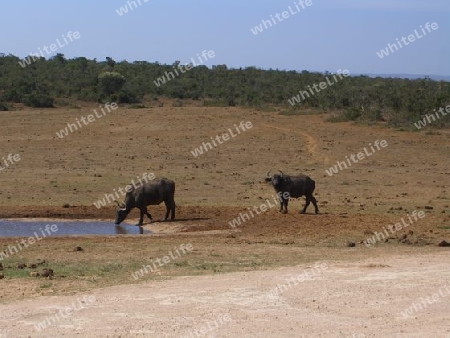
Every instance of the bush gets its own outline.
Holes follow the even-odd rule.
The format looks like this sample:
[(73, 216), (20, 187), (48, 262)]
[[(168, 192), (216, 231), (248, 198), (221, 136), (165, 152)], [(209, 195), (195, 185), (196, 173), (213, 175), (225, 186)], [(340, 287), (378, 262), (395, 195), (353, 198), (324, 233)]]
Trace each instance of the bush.
[(91, 86), (91, 87), (86, 88), (82, 88), (79, 93), (76, 94), (77, 99), (85, 101), (97, 101), (98, 97), (98, 94), (96, 88)]
[(0, 99), (4, 101), (13, 102), (20, 102), (21, 100), (21, 94), (18, 90), (14, 89), (6, 89), (1, 95)]
[(369, 120), (370, 121), (376, 121), (374, 122), (384, 121), (384, 118), (381, 110), (380, 109), (377, 109), (373, 110), (368, 110), (364, 115), (365, 119)]
[(98, 82), (99, 88), (101, 93), (108, 95), (119, 92), (126, 81), (125, 77), (120, 74), (121, 73), (115, 72), (102, 72), (98, 77)]
[(36, 108), (53, 108), (54, 106), (54, 99), (51, 97), (45, 94), (40, 94), (32, 93), (34, 94), (29, 94), (24, 96), (22, 103), (23, 103), (28, 106)]
[(0, 111), (9, 111), (10, 109), (8, 105), (4, 103), (0, 102)]
[(354, 121), (360, 117), (362, 113), (358, 108), (350, 108), (352, 109), (347, 109), (343, 114), (343, 116), (344, 120), (349, 121)]
[(174, 102), (173, 100), (172, 107), (182, 107), (183, 105), (182, 101), (179, 99), (176, 99)]
[(226, 100), (214, 99), (203, 100), (203, 106), (208, 107), (226, 107), (229, 105), (224, 101)]
[(143, 104), (138, 104), (134, 103), (136, 104), (132, 104), (128, 106), (128, 109), (139, 109), (148, 108)]
[(128, 92), (122, 91), (115, 95), (111, 95), (111, 97), (114, 96), (117, 98), (114, 101), (113, 99), (114, 102), (130, 104), (131, 103), (139, 103), (139, 101), (135, 94)]
[(343, 122), (354, 121), (361, 117), (362, 111), (356, 108), (351, 108), (349, 109), (348, 109), (336, 116), (331, 117), (327, 120), (330, 122)]

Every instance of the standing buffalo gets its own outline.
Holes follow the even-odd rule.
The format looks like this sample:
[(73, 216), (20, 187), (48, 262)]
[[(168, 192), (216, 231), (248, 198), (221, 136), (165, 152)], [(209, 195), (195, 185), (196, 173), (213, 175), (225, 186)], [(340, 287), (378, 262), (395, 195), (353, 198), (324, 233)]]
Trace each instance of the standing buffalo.
[(280, 171), (280, 174), (276, 174), (270, 177), (270, 171), (268, 171), (265, 180), (267, 182), (271, 182), (278, 196), (280, 204), (280, 212), (287, 213), (288, 202), (290, 197), (297, 198), (304, 196), (306, 197), (306, 203), (303, 209), (300, 213), (305, 213), (311, 201), (315, 208), (315, 214), (319, 212), (316, 199), (313, 195), (315, 188), (315, 181), (308, 176), (304, 175), (291, 176), (285, 175)]
[(123, 205), (121, 205), (117, 202), (118, 206), (115, 224), (120, 224), (127, 216), (133, 208), (138, 208), (140, 211), (140, 219), (137, 225), (142, 226), (144, 214), (146, 214), (151, 221), (153, 216), (147, 211), (147, 205), (158, 205), (164, 201), (166, 208), (166, 214), (164, 220), (167, 220), (170, 211), (172, 221), (175, 217), (175, 203), (174, 199), (175, 187), (175, 183), (171, 180), (163, 178), (161, 179), (155, 179), (140, 186), (136, 187), (130, 191), (127, 191)]

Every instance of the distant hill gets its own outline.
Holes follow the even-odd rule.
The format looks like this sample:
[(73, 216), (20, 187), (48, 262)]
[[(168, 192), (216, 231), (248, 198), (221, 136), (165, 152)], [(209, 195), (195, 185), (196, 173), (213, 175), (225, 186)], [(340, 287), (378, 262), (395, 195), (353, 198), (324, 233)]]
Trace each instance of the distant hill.
[(450, 82), (450, 76), (431, 75), (427, 75), (407, 74), (357, 74), (360, 75), (366, 75), (372, 78), (380, 77), (383, 78), (391, 78), (412, 79), (422, 79), (426, 77), (428, 77), (433, 80), (438, 81), (443, 81)]

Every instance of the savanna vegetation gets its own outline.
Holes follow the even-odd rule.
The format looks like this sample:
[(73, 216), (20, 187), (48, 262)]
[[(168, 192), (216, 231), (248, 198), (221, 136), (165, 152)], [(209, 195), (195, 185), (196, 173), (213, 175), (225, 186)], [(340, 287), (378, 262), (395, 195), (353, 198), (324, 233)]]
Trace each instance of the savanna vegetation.
[[(249, 106), (254, 107), (283, 106), (287, 109), (281, 113), (290, 115), (301, 114), (305, 108), (340, 112), (332, 121), (364, 120), (371, 122), (384, 121), (393, 127), (408, 126), (439, 108), (450, 104), (450, 82), (436, 81), (429, 79), (371, 78), (367, 76), (350, 76), (293, 106), (288, 103), (289, 99), (313, 85), (322, 82), (330, 73), (286, 71), (270, 69), (266, 70), (250, 67), (230, 70), (226, 65), (216, 65), (209, 68), (203, 65), (195, 67), (169, 81), (157, 84), (157, 79), (165, 76), (169, 72), (173, 72), (179, 61), (171, 65), (141, 61), (130, 62), (124, 61), (117, 62), (108, 57), (105, 61), (91, 60), (84, 57), (66, 59), (63, 54), (58, 54), (49, 59), (41, 58), (28, 59), (27, 63), (15, 56), (0, 54), (0, 110), (9, 110), (14, 103), (21, 103), (33, 107), (53, 107), (56, 99), (67, 98), (85, 101), (103, 102), (108, 101), (137, 104), (163, 97), (175, 99), (176, 105), (182, 105), (182, 101), (187, 99), (200, 100), (206, 105), (223, 106)], [(433, 127), (446, 127), (450, 125), (450, 114), (433, 123)]]

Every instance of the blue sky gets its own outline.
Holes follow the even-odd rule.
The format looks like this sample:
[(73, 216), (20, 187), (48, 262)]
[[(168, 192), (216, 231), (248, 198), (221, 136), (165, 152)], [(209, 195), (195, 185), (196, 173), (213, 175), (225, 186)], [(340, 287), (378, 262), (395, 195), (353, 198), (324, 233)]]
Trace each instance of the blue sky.
[[(47, 0), (18, 0), (2, 2), (2, 32), (0, 36), (0, 53), (13, 54), (22, 58), (51, 44), (70, 31), (78, 31), (81, 37), (48, 56), (60, 52), (68, 58), (83, 56), (103, 61), (107, 55), (117, 61), (126, 60), (130, 61), (141, 60), (171, 64), (176, 60), (186, 63), (204, 50), (213, 50), (216, 56), (208, 61), (207, 65), (225, 64), (231, 67), (256, 66), (262, 68), (335, 72), (339, 69), (347, 69), (352, 73), (450, 75), (450, 0), (312, 0), (312, 5), (255, 35), (250, 30), (277, 13), (289, 10), (289, 5), (296, 12), (295, 5), (299, 0), (191, 0), (140, 0), (141, 5), (120, 17), (115, 10), (127, 5), (128, 0), (79, 0), (75, 1)], [(403, 37), (412, 34), (427, 22), (436, 22), (439, 28), (381, 59), (376, 53)]]

